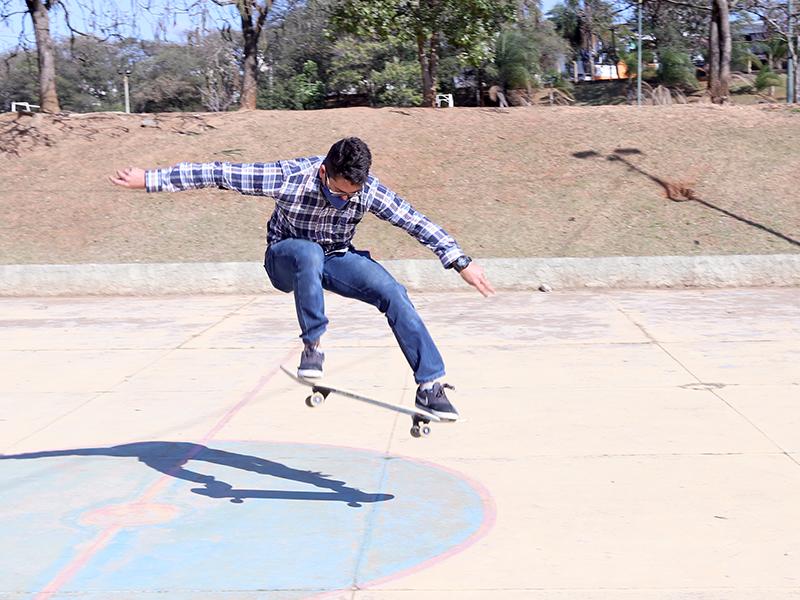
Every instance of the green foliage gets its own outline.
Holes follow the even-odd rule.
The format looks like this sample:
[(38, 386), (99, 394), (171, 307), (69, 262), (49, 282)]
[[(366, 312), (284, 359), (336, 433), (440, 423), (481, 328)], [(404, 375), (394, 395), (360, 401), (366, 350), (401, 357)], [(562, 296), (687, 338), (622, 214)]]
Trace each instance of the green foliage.
[[(121, 71), (129, 68), (132, 72), (129, 78), (132, 112), (204, 110), (201, 95), (204, 69), (201, 55), (190, 45), (146, 43), (128, 39), (111, 42), (98, 40), (92, 37), (77, 38), (71, 46), (68, 41), (57, 43), (55, 49), (57, 84), (61, 107), (65, 111), (82, 112), (124, 110), (123, 77)], [(5, 75), (0, 66), (0, 99), (37, 101), (38, 97), (38, 70), (35, 54), (7, 57)]]
[(751, 46), (748, 42), (732, 42), (731, 59), (731, 69), (734, 71), (748, 71), (748, 67), (753, 68), (760, 68), (762, 64), (757, 55), (752, 51)]
[(159, 44), (147, 45), (150, 55), (136, 65), (131, 76), (131, 102), (133, 112), (163, 112), (204, 110), (200, 90), (203, 84), (202, 72), (203, 66), (197, 55), (192, 50), (190, 46), (174, 44)]
[(349, 36), (338, 40), (335, 46), (328, 86), (329, 92), (340, 94), (356, 93), (367, 97), (371, 106), (413, 106), (421, 103), (419, 67), (409, 49), (395, 43), (378, 41), (360, 40)]
[(304, 63), (302, 72), (286, 77), (268, 77), (266, 84), (260, 86), (257, 104), (259, 108), (268, 109), (281, 109), (300, 110), (322, 108), (324, 104), (325, 92), (325, 84), (320, 80), (318, 65), (312, 61), (308, 60)]
[(659, 57), (658, 79), (664, 86), (681, 88), (685, 90), (692, 91), (699, 89), (699, 85), (695, 73), (695, 68), (689, 56), (684, 52), (668, 48), (660, 50)]
[(553, 23), (539, 18), (539, 13), (534, 11), (528, 16), (519, 19), (517, 23), (505, 27), (496, 39), (493, 63), (485, 70), (490, 83), (495, 83), (506, 89), (525, 89), (529, 91), (537, 87), (542, 80), (543, 73), (547, 72), (554, 73), (558, 66), (559, 59), (569, 53), (569, 44), (559, 36)]
[(557, 33), (554, 25), (549, 21), (542, 19), (519, 23), (522, 32), (528, 37), (531, 47), (537, 54), (538, 72), (556, 70), (559, 66), (560, 60), (569, 55), (570, 48), (568, 42)]
[(39, 95), (37, 58), (35, 52), (22, 52), (15, 54), (9, 54), (0, 58), (0, 109), (9, 110), (11, 102), (19, 101), (38, 104)]
[(377, 106), (418, 106), (422, 101), (422, 95), (419, 90), (419, 67), (415, 63), (407, 61), (402, 62), (398, 59), (387, 62), (382, 72), (373, 71), (371, 75), (374, 83), (374, 90), (375, 102)]
[(348, 36), (337, 41), (334, 47), (334, 56), (331, 62), (331, 71), (329, 79), (329, 86), (332, 92), (343, 93), (352, 92), (371, 95), (375, 85), (371, 79), (371, 73), (382, 70), (386, 62), (393, 56), (397, 56), (395, 46), (385, 42), (361, 40)]
[(536, 76), (540, 70), (539, 65), (539, 54), (531, 39), (520, 30), (508, 29), (502, 32), (497, 40), (494, 61), (499, 82), (506, 89), (528, 89), (532, 87)]
[(292, 3), (288, 12), (270, 23), (263, 35), (264, 41), (261, 51), (265, 63), (285, 74), (297, 74), (302, 72), (307, 61), (312, 61), (317, 65), (319, 73), (323, 75), (329, 71), (334, 52), (334, 45), (329, 37), (329, 12), (334, 0), (306, 0)]
[(778, 75), (767, 66), (762, 66), (757, 75), (754, 82), (754, 88), (760, 93), (762, 93), (771, 87), (783, 86), (783, 78)]
[[(635, 48), (634, 50), (620, 53), (620, 58), (626, 65), (628, 76), (632, 78), (636, 76), (638, 72), (638, 52)], [(646, 66), (655, 62), (655, 53), (651, 50), (643, 47), (642, 52), (642, 59), (644, 70), (643, 80), (651, 78), (656, 74)]]
[(422, 58), (420, 62), (421, 80), (425, 81), (423, 93), (425, 104), (431, 105), (433, 101), (433, 91), (437, 86), (437, 65), (442, 46), (448, 47), (456, 52), (462, 65), (480, 67), (492, 58), (493, 48), (493, 37), (515, 14), (517, 7), (515, 0), (404, 0), (400, 2), (392, 0), (341, 0), (335, 5), (331, 18), (331, 24), (336, 32), (349, 33), (357, 37), (409, 46), (418, 49)]
[(545, 73), (543, 79), (547, 84), (549, 86), (559, 90), (571, 96), (575, 88), (574, 84), (561, 73), (557, 71), (552, 70)]
[(600, 39), (604, 45), (610, 45), (610, 34), (611, 26), (614, 20), (614, 12), (612, 3), (605, 0), (564, 0), (560, 3), (555, 5), (548, 14), (548, 18), (553, 24), (557, 32), (567, 41), (574, 51), (590, 48), (593, 39)]
[(319, 70), (317, 64), (310, 60), (306, 60), (303, 66), (303, 71), (292, 79), (296, 92), (296, 96), (303, 109), (321, 108), (323, 106), (325, 91), (324, 83), (319, 78)]
[(511, 0), (423, 0), (399, 2), (391, 0), (342, 0), (334, 6), (331, 22), (336, 31), (350, 33), (356, 36), (385, 41), (430, 43), (437, 36), (441, 36), (441, 41), (456, 49), (465, 63), (476, 66), (491, 58), (493, 36), (503, 24), (513, 18), (517, 5)]
[(765, 41), (756, 42), (750, 45), (751, 52), (762, 54), (767, 57), (767, 65), (770, 69), (774, 69), (777, 63), (781, 61), (787, 56), (789, 51), (788, 44), (786, 39), (778, 36), (774, 36)]

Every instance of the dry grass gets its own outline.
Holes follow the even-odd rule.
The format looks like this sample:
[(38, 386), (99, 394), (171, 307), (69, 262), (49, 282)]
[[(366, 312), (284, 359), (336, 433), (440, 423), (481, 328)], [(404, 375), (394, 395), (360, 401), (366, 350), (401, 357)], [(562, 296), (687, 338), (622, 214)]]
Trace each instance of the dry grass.
[[(272, 210), (272, 200), (216, 190), (150, 195), (115, 188), (105, 179), (115, 168), (165, 166), (181, 161), (264, 161), (325, 152), (333, 140), (355, 134), (369, 142), (375, 158), (373, 173), (453, 234), (468, 253), (482, 257), (778, 253), (800, 252), (800, 113), (781, 107), (724, 107), (690, 105), (667, 107), (542, 107), (505, 109), (345, 109), (309, 112), (266, 112), (189, 115), (142, 115), (0, 116), (0, 169), (4, 183), (0, 198), (0, 262), (33, 263), (260, 260), (264, 247), (264, 224)], [(379, 258), (430, 258), (431, 253), (402, 232), (372, 217), (366, 218), (355, 241)]]

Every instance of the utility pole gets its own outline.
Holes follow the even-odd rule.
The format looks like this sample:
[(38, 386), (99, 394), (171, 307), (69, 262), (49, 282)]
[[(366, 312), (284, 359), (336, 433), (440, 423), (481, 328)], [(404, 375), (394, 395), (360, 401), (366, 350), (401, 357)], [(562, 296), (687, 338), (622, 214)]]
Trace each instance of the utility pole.
[(795, 94), (795, 80), (793, 53), (793, 49), (797, 48), (794, 38), (793, 29), (793, 0), (788, 0), (788, 33), (787, 37), (789, 46), (789, 51), (787, 65), (787, 103), (791, 104), (796, 101)]
[(118, 71), (118, 74), (123, 75), (124, 92), (125, 102), (125, 112), (130, 114), (130, 108), (129, 85), (129, 81), (128, 77), (131, 73), (130, 68), (125, 70)]
[(642, 8), (643, 0), (638, 0), (638, 39), (637, 62), (637, 106), (641, 106), (642, 96), (642, 66)]

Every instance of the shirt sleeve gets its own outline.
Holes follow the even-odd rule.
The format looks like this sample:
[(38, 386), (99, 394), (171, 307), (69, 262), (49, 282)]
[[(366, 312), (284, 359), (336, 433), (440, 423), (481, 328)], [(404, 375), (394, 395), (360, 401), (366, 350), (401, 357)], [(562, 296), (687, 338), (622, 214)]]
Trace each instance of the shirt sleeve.
[(448, 234), (445, 230), (431, 221), (405, 200), (389, 189), (375, 180), (375, 186), (368, 209), (379, 218), (388, 222), (404, 230), (434, 252), (440, 260), (444, 267), (449, 268), (456, 259), (464, 254), (454, 238)]
[(183, 162), (174, 166), (160, 169), (146, 170), (145, 175), (146, 192), (171, 192), (210, 187), (233, 190), (246, 195), (276, 196), (282, 186), (284, 178), (280, 162), (239, 164), (222, 162), (202, 163), (193, 163)]

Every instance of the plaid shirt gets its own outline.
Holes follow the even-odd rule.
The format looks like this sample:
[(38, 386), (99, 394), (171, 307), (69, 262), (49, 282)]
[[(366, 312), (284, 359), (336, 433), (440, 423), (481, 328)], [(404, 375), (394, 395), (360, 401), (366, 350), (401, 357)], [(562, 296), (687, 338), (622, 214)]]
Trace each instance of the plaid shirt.
[(268, 196), (276, 199), (276, 206), (267, 226), (267, 244), (272, 244), (287, 238), (296, 238), (314, 241), (321, 245), (326, 254), (345, 251), (349, 248), (357, 226), (367, 211), (388, 222), (403, 229), (436, 254), (445, 267), (449, 267), (456, 259), (464, 254), (452, 237), (371, 175), (367, 179), (360, 194), (350, 199), (342, 210), (334, 208), (324, 196), (318, 171), (324, 160), (322, 156), (266, 163), (236, 164), (219, 162), (207, 163), (181, 163), (172, 167), (146, 171), (146, 188), (147, 192), (172, 191), (211, 187), (235, 190), (243, 194)]

